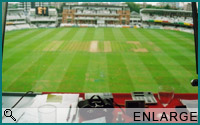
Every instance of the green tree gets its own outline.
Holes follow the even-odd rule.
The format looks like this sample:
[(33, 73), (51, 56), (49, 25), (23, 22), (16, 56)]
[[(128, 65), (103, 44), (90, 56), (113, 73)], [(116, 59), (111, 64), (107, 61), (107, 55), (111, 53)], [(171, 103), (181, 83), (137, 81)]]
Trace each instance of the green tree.
[(139, 4), (137, 4), (133, 2), (126, 2), (126, 3), (130, 9), (131, 12), (134, 11), (139, 13), (140, 9), (141, 9)]
[(62, 3), (60, 8), (56, 10), (60, 13), (64, 12), (63, 11), (63, 9), (65, 5), (65, 3)]
[(18, 8), (18, 4), (9, 4), (9, 8)]
[(167, 5), (162, 8), (164, 9), (172, 9), (168, 4)]
[(145, 6), (147, 7), (145, 8), (153, 8), (153, 6), (149, 4)]

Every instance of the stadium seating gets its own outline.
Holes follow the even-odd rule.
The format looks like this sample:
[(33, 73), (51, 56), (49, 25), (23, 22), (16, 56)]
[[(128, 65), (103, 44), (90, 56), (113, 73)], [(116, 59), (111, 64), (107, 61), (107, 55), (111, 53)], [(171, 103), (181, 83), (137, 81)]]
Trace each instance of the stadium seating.
[[(136, 22), (130, 21), (130, 25), (121, 25), (102, 23), (98, 23), (98, 27), (137, 27), (159, 29), (164, 29), (179, 30), (181, 31), (193, 33), (193, 29), (188, 27), (194, 26), (193, 25), (193, 21), (192, 17), (188, 16), (189, 17), (181, 16), (173, 15), (174, 11), (173, 10), (172, 15), (170, 14), (161, 15), (149, 13), (148, 14), (148, 11), (144, 13), (140, 12), (141, 20), (142, 18), (142, 24), (140, 20), (140, 22)], [(48, 28), (48, 27), (52, 28), (58, 26), (58, 18), (57, 11), (54, 9), (49, 9), (49, 15), (47, 16), (36, 15), (35, 10), (36, 9), (31, 9), (29, 12), (28, 16), (26, 16), (23, 10), (9, 10), (7, 16), (7, 20), (8, 24), (6, 27), (6, 31), (31, 28)], [(109, 9), (93, 9), (83, 8), (77, 10), (77, 14), (107, 14), (117, 14), (117, 9), (113, 8)], [(71, 24), (63, 23), (59, 26), (61, 27), (96, 27), (97, 24), (90, 24), (90, 22), (85, 22), (85, 24), (81, 24), (75, 23), (77, 24)], [(98, 20), (98, 17), (92, 17), (88, 15), (89, 16), (81, 17), (75, 17), (75, 20)], [(102, 17), (101, 19), (105, 21), (116, 21), (119, 20), (115, 17)], [(174, 24), (175, 25), (165, 25), (167, 24)], [(162, 25), (163, 21), (166, 24)], [(159, 10), (154, 10), (154, 11), (158, 11)]]
[(18, 29), (13, 25), (7, 25), (6, 27), (6, 31), (10, 31)]
[(194, 32), (192, 27), (193, 25), (193, 20), (191, 12), (185, 11), (175, 10), (157, 9), (143, 9), (139, 11), (142, 18), (142, 27), (145, 28), (163, 29), (178, 30), (186, 32), (193, 33)]
[(28, 24), (22, 24), (18, 25), (6, 25), (6, 31), (18, 30), (22, 29), (26, 29), (33, 28)]
[(16, 25), (17, 29), (26, 29), (31, 28), (29, 24), (23, 24), (19, 25)]
[(182, 17), (178, 16), (180, 17), (176, 16), (171, 17), (169, 16), (164, 16), (156, 15), (150, 16), (150, 14), (142, 14), (142, 19), (143, 21), (152, 20), (158, 20), (167, 21), (171, 23), (180, 22), (193, 23), (192, 17), (186, 17), (188, 18)]
[(6, 24), (6, 31), (16, 30), (25, 29), (31, 28), (29, 24), (27, 23), (26, 16), (24, 12), (24, 10), (20, 9), (8, 9), (7, 17), (6, 22), (7, 26)]
[(35, 12), (37, 10), (33, 9), (30, 9), (28, 16), (28, 20), (30, 24), (34, 27), (42, 28), (55, 27), (57, 26), (58, 21), (58, 17), (56, 9), (50, 9), (49, 7), (48, 16), (37, 15)]

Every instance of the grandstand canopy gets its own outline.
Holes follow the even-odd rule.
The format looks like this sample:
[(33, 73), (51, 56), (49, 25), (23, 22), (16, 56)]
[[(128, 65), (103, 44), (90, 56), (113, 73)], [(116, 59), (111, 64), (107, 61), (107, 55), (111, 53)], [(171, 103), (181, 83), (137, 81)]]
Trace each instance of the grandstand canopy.
[(10, 8), (7, 10), (12, 11), (21, 11), (25, 9), (20, 8)]
[(130, 10), (129, 6), (128, 8), (127, 5), (86, 5), (88, 4), (84, 5), (85, 4), (81, 5), (66, 5), (62, 8), (65, 9), (71, 9), (72, 7), (78, 9), (85, 9), (87, 7), (92, 8), (93, 6), (94, 9), (98, 9), (103, 7), (111, 9), (112, 8), (123, 8), (125, 10)]
[(132, 17), (139, 17), (140, 18), (142, 16), (138, 15), (140, 14), (134, 11), (132, 11), (130, 15)]
[(172, 15), (170, 14), (175, 15), (181, 15), (188, 16), (192, 16), (192, 11), (178, 10), (164, 9), (152, 9), (144, 8), (146, 9), (141, 9), (140, 12), (141, 13), (158, 14), (162, 14), (163, 16), (163, 14)]

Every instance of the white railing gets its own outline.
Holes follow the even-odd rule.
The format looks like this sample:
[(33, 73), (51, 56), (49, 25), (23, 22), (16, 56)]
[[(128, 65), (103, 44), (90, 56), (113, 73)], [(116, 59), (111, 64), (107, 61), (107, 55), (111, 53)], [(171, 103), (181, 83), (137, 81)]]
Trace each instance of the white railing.
[(98, 15), (107, 16), (118, 16), (120, 14), (115, 14), (109, 13), (105, 14), (107, 13), (75, 13), (75, 15), (91, 15), (100, 16)]
[(19, 20), (26, 19), (26, 17), (24, 16), (19, 17), (21, 16), (7, 16), (7, 20)]
[(31, 17), (28, 19), (32, 22), (41, 21), (53, 22), (51, 21), (57, 21), (57, 18), (55, 17), (50, 18), (48, 17), (39, 17), (33, 18), (35, 17)]
[(101, 17), (103, 18), (97, 17), (76, 17), (73, 19), (78, 20), (100, 20), (98, 19), (105, 20), (115, 20), (115, 21), (120, 19), (116, 18), (109, 18)]

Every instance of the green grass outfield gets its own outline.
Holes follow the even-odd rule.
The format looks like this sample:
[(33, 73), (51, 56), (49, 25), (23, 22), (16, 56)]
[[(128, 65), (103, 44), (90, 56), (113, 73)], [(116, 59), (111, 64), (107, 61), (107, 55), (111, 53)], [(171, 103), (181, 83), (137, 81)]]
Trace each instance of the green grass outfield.
[(178, 93), (193, 93), (198, 92), (198, 88), (190, 86), (190, 81), (195, 78), (197, 78), (195, 64), (194, 39), (192, 34), (176, 31), (152, 29), (110, 28), (52, 28), (48, 29), (32, 29), (6, 32), (5, 39), (2, 74), (2, 91), (6, 91), (23, 92), (31, 90), (39, 92), (49, 91), (54, 92), (119, 92), (148, 91), (157, 92), (158, 86), (165, 84), (173, 86)]

